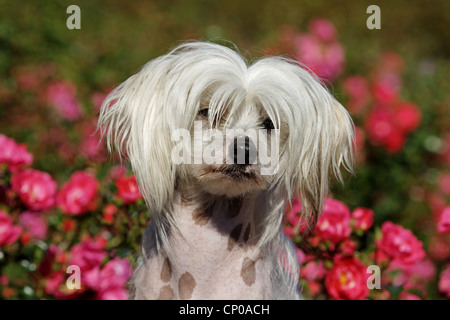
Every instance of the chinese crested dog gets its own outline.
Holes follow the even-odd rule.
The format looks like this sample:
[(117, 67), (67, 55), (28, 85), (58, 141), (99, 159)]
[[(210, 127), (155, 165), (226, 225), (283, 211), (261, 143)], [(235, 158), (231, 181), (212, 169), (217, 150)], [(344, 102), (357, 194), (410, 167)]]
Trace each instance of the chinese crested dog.
[(301, 197), (303, 217), (313, 225), (321, 211), (328, 192), (329, 178), (333, 176), (342, 181), (341, 167), (351, 171), (353, 159), (353, 124), (345, 108), (337, 102), (317, 78), (295, 61), (280, 57), (265, 57), (249, 65), (236, 51), (214, 43), (194, 42), (181, 45), (168, 53), (147, 63), (141, 70), (114, 89), (103, 103), (98, 123), (110, 149), (128, 158), (152, 218), (142, 240), (142, 258), (131, 279), (130, 298), (141, 299), (300, 299), (298, 284), (299, 270), (295, 247), (282, 231), (282, 221), (286, 204), (294, 197)]

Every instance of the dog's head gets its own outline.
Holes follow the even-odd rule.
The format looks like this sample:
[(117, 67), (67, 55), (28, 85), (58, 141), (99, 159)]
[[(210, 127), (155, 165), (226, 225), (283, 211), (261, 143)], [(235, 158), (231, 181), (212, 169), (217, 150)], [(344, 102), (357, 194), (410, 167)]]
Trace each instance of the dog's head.
[(211, 43), (197, 42), (182, 45), (167, 54), (149, 62), (137, 73), (121, 84), (107, 97), (101, 109), (99, 124), (107, 138), (109, 149), (115, 148), (128, 157), (142, 193), (151, 211), (159, 212), (172, 201), (178, 183), (191, 183), (206, 193), (234, 197), (261, 190), (278, 189), (286, 199), (299, 195), (302, 200), (304, 214), (315, 216), (320, 212), (327, 193), (330, 171), (341, 179), (340, 169), (341, 165), (351, 168), (353, 131), (351, 118), (347, 112), (329, 93), (317, 79), (296, 62), (281, 57), (266, 57), (249, 66), (239, 54), (229, 48)]

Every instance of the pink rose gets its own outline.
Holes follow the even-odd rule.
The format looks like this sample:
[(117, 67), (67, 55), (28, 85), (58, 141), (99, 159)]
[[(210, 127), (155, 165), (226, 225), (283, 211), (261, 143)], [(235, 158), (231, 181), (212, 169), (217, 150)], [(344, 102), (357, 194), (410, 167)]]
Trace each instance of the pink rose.
[(388, 108), (380, 106), (375, 106), (369, 113), (367, 117), (366, 126), (370, 139), (374, 145), (381, 145), (385, 147), (389, 152), (393, 153), (399, 151), (403, 146), (405, 142), (406, 138), (404, 133), (396, 126), (395, 117), (394, 115)]
[(82, 115), (82, 109), (79, 103), (76, 98), (76, 89), (74, 84), (70, 82), (66, 81), (52, 82), (47, 89), (46, 96), (48, 102), (52, 106), (57, 110), (62, 117), (66, 119), (71, 121), (79, 119)]
[(327, 271), (324, 266), (323, 261), (320, 260), (318, 261), (313, 260), (308, 262), (302, 267), (301, 266), (300, 272), (301, 278), (304, 279), (308, 281), (315, 280), (319, 280), (324, 278), (327, 272)]
[(439, 281), (438, 286), (439, 290), (443, 293), (449, 298), (450, 298), (450, 264), (448, 264), (445, 269), (441, 272)]
[(400, 262), (404, 264), (412, 264), (421, 261), (425, 256), (425, 252), (423, 249), (423, 243), (417, 239), (411, 231), (404, 228), (389, 221), (387, 221), (381, 226), (382, 238), (377, 240), (377, 247), (392, 259)]
[(421, 298), (414, 294), (407, 292), (403, 292), (405, 291), (401, 292), (399, 296), (399, 300), (422, 300)]
[(79, 150), (80, 155), (81, 155), (88, 160), (97, 163), (103, 162), (106, 158), (106, 148), (104, 143), (100, 143), (101, 137), (100, 131), (96, 131), (96, 119), (91, 119), (88, 121), (86, 121), (81, 124), (78, 130), (81, 132), (81, 140)]
[(0, 164), (6, 164), (9, 170), (13, 172), (21, 167), (32, 164), (33, 159), (33, 155), (26, 151), (26, 146), (17, 144), (14, 140), (0, 133)]
[(340, 245), (340, 250), (344, 256), (353, 256), (355, 252), (357, 247), (357, 243), (349, 239), (345, 239)]
[(125, 175), (127, 171), (127, 167), (123, 165), (116, 165), (112, 167), (108, 175), (110, 179), (115, 180), (116, 180)]
[(444, 209), (440, 217), (437, 227), (439, 233), (450, 233), (450, 206)]
[(128, 260), (116, 257), (105, 264), (105, 265), (100, 272), (99, 281), (97, 288), (98, 292), (99, 299), (106, 300), (120, 300), (127, 299), (128, 293), (125, 287), (131, 275), (131, 266)]
[(296, 43), (297, 51), (297, 60), (304, 64), (309, 68), (320, 78), (329, 81), (334, 81), (339, 76), (343, 69), (345, 58), (344, 50), (341, 44), (337, 42), (325, 43), (313, 35), (307, 34), (302, 34), (298, 36)]
[(372, 225), (374, 221), (374, 214), (373, 210), (365, 208), (359, 207), (352, 212), (353, 229), (355, 230), (359, 229), (363, 231), (367, 231)]
[(87, 239), (79, 244), (73, 246), (70, 252), (70, 256), (69, 265), (76, 265), (80, 268), (81, 274), (81, 282), (87, 286), (96, 289), (99, 281), (101, 264), (103, 260), (108, 254), (103, 250), (103, 247), (100, 243)]
[(11, 177), (11, 185), (13, 190), (18, 193), (19, 196), (23, 203), (30, 209), (36, 211), (48, 209), (54, 205), (55, 201), (55, 196), (57, 191), (57, 187), (56, 183), (48, 173), (33, 169), (26, 169), (16, 173)]
[(285, 217), (287, 222), (289, 223), (289, 226), (285, 226), (285, 233), (290, 237), (295, 236), (296, 232), (300, 232), (300, 234), (304, 234), (308, 226), (308, 222), (302, 217), (302, 205), (299, 197), (296, 197), (291, 204), (287, 204), (285, 209), (286, 215)]
[(115, 184), (118, 190), (119, 197), (123, 200), (125, 204), (133, 203), (134, 202), (142, 198), (142, 196), (138, 188), (135, 176), (131, 176), (127, 177), (123, 176), (116, 180)]
[(35, 212), (27, 211), (20, 214), (18, 219), (19, 223), (28, 233), (31, 237), (37, 239), (41, 239), (41, 240), (45, 238), (47, 234), (47, 222), (44, 216), (41, 212)]
[(368, 275), (366, 272), (366, 267), (357, 259), (353, 257), (347, 257), (345, 258), (339, 258), (334, 262), (334, 266), (327, 274), (325, 278), (325, 286), (329, 295), (334, 299), (339, 300), (362, 300), (367, 298), (369, 294), (369, 290), (367, 286), (367, 281)]
[(97, 203), (96, 203), (98, 195), (99, 184), (96, 178), (87, 172), (81, 171), (77, 171), (71, 175), (70, 179), (63, 185), (57, 197), (57, 201), (58, 205), (64, 213), (74, 215), (80, 215), (96, 209)]
[(328, 240), (335, 244), (339, 243), (349, 237), (351, 232), (350, 224), (350, 220), (351, 216), (349, 208), (344, 204), (336, 200), (332, 199), (327, 199), (322, 216), (319, 219), (315, 228), (315, 235), (319, 237), (323, 240)]
[(419, 126), (421, 119), (421, 113), (417, 106), (410, 102), (404, 102), (396, 105), (395, 115), (397, 126), (405, 133), (415, 130)]
[(369, 102), (371, 98), (371, 95), (368, 82), (364, 77), (360, 76), (352, 76), (345, 79), (343, 85), (344, 92), (349, 96), (349, 101), (347, 104), (351, 112), (356, 113), (360, 113), (363, 109)]
[(396, 102), (398, 99), (398, 95), (399, 95), (397, 87), (388, 81), (378, 80), (373, 86), (373, 95), (375, 100), (379, 103), (384, 105), (388, 104), (392, 104)]
[(337, 32), (334, 26), (329, 20), (323, 19), (313, 19), (309, 24), (309, 29), (311, 33), (318, 37), (321, 41), (328, 42), (335, 40)]
[(395, 286), (403, 286), (404, 289), (409, 290), (414, 289), (414, 290), (422, 292), (423, 295), (426, 295), (426, 284), (434, 279), (436, 272), (435, 266), (431, 260), (427, 259), (423, 259), (423, 260), (417, 263), (413, 264), (404, 264), (400, 261), (396, 260), (391, 261), (387, 270), (385, 270), (384, 275), (390, 276), (388, 277), (387, 282)]
[(99, 292), (98, 291), (97, 298), (97, 299), (102, 300), (127, 300), (128, 298), (128, 291), (124, 288), (113, 287), (105, 291)]
[(50, 294), (55, 295), (61, 294), (60, 287), (63, 283), (64, 279), (64, 274), (60, 271), (56, 271), (49, 276), (46, 281), (44, 291), (46, 294)]
[(0, 210), (0, 247), (6, 246), (11, 244), (17, 241), (22, 231), (22, 228), (18, 226), (14, 226), (13, 223), (12, 219), (9, 215), (4, 212)]

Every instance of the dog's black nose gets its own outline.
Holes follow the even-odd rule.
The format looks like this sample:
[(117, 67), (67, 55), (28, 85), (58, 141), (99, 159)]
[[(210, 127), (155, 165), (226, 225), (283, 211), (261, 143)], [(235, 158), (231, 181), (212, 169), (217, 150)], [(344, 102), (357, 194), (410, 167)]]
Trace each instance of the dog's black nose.
[(247, 137), (235, 137), (233, 143), (230, 147), (230, 154), (233, 154), (234, 158), (234, 164), (245, 165), (255, 164), (257, 156), (257, 151), (255, 146), (251, 140)]

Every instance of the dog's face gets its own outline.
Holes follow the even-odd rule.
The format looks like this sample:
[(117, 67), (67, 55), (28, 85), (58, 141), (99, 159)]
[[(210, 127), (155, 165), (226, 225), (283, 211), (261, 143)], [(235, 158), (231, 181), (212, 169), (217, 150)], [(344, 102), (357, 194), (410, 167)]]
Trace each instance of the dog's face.
[(137, 73), (116, 88), (105, 100), (101, 109), (99, 125), (107, 139), (110, 151), (113, 147), (128, 157), (147, 205), (152, 212), (162, 212), (173, 201), (178, 182), (191, 182), (207, 193), (232, 197), (260, 190), (278, 190), (277, 194), (289, 198), (300, 195), (304, 213), (314, 215), (319, 214), (327, 193), (330, 167), (336, 176), (340, 179), (340, 166), (352, 163), (353, 125), (348, 113), (316, 78), (296, 62), (284, 58), (266, 57), (249, 66), (237, 52), (216, 44), (197, 42), (182, 45), (167, 54), (149, 62)]
[[(201, 159), (201, 163), (195, 162), (183, 164), (186, 173), (204, 192), (216, 195), (222, 195), (233, 197), (260, 190), (270, 188), (274, 180), (278, 170), (280, 151), (287, 138), (287, 128), (281, 123), (274, 121), (258, 101), (244, 101), (236, 105), (225, 105), (218, 108), (211, 107), (210, 99), (208, 98), (201, 102), (190, 131), (191, 141), (191, 149), (194, 157)], [(209, 92), (207, 96), (214, 95)]]

